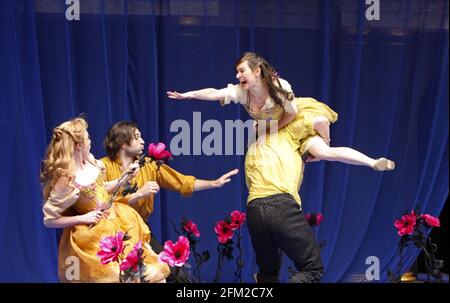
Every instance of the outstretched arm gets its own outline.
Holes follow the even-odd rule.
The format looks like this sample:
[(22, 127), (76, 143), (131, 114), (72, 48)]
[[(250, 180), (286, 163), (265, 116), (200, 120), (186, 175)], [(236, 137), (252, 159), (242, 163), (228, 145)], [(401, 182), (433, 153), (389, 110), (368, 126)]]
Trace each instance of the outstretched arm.
[(181, 93), (174, 91), (167, 91), (168, 98), (181, 100), (182, 99), (194, 99), (210, 101), (216, 101), (224, 99), (224, 95), (220, 90), (212, 88), (205, 88), (207, 89), (203, 89)]
[(197, 179), (195, 182), (194, 187), (194, 191), (199, 191), (214, 188), (219, 188), (223, 186), (225, 184), (231, 181), (231, 176), (236, 175), (239, 171), (238, 169), (234, 169), (215, 180), (205, 180)]

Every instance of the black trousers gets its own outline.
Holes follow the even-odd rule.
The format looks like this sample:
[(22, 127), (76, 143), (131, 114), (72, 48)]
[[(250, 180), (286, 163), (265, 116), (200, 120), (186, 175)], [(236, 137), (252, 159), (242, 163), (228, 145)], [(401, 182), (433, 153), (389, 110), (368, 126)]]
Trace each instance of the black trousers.
[(323, 275), (323, 266), (320, 254), (320, 250), (316, 243), (315, 236), (304, 215), (299, 205), (290, 194), (277, 194), (268, 197), (255, 199), (250, 202), (247, 207), (247, 221), (252, 243), (256, 256), (256, 261), (259, 268), (257, 279), (259, 283), (279, 283), (279, 274), (283, 252), (293, 261), (298, 272), (293, 273), (287, 282), (292, 283), (315, 283), (319, 282)]

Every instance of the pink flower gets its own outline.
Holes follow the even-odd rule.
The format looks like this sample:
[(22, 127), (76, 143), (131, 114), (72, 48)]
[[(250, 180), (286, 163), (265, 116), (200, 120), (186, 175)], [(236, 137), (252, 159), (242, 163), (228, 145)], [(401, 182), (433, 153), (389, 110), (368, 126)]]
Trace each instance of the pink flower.
[(416, 225), (416, 216), (414, 212), (412, 210), (410, 214), (403, 215), (401, 219), (395, 221), (394, 224), (398, 231), (398, 236), (402, 236), (406, 234), (412, 234)]
[(175, 266), (179, 267), (183, 266), (188, 259), (189, 258), (190, 250), (189, 242), (187, 238), (183, 236), (179, 236), (178, 240), (175, 244), (170, 240), (165, 242), (164, 246), (164, 250), (158, 256), (159, 261), (166, 263), (170, 266)]
[(316, 226), (320, 224), (324, 219), (324, 216), (320, 213), (307, 213), (305, 216), (307, 221), (310, 226)]
[(152, 143), (151, 143), (148, 148), (148, 155), (155, 160), (163, 160), (168, 159), (173, 155), (168, 151), (164, 149), (166, 149), (166, 145), (163, 143), (157, 143), (156, 145)]
[(316, 225), (318, 225), (324, 220), (324, 216), (320, 213), (316, 214), (316, 219), (315, 217), (316, 223)]
[(426, 214), (422, 215), (421, 218), (423, 218), (425, 222), (428, 227), (440, 227), (440, 223), (439, 219), (430, 215)]
[(197, 237), (201, 236), (200, 235), (200, 233), (196, 224), (191, 220), (190, 220), (186, 222), (185, 221), (184, 228), (187, 232), (192, 234)]
[(139, 260), (141, 256), (142, 252), (142, 241), (139, 241), (134, 247), (132, 251), (128, 254), (126, 258), (120, 265), (120, 270), (124, 271), (129, 270), (136, 272), (138, 269)]
[(118, 260), (119, 257), (122, 253), (124, 249), (124, 243), (123, 245), (124, 237), (124, 232), (119, 232), (114, 236), (104, 237), (100, 242), (100, 248), (101, 250), (97, 252), (97, 256), (101, 257), (101, 263), (104, 265)]
[(215, 227), (214, 230), (218, 236), (218, 241), (223, 244), (227, 243), (233, 236), (233, 230), (231, 225), (222, 220), (218, 222), (217, 222)]
[(233, 231), (239, 228), (243, 224), (246, 219), (246, 214), (243, 212), (239, 212), (237, 209), (230, 214), (231, 218), (231, 222), (230, 225)]

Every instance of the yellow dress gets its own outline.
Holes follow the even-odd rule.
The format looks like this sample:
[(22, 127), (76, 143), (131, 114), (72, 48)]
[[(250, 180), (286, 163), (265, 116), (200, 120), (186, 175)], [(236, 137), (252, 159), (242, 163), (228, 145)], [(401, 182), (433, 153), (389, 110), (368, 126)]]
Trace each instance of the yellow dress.
[[(99, 243), (102, 238), (116, 235), (119, 231), (127, 232), (131, 239), (125, 242), (124, 257), (131, 251), (136, 243), (141, 239), (144, 252), (144, 261), (147, 271), (159, 270), (163, 272), (166, 278), (170, 272), (167, 264), (158, 262), (157, 255), (149, 246), (144, 244), (149, 242), (150, 230), (137, 212), (126, 204), (114, 203), (109, 209), (110, 215), (106, 218), (102, 218), (97, 224), (90, 227), (86, 225), (81, 225), (65, 228), (59, 242), (58, 273), (60, 282), (119, 282), (119, 263), (113, 262), (103, 266), (97, 253), (100, 249)], [(110, 196), (104, 187), (101, 172), (93, 184), (84, 187), (77, 185), (71, 192), (63, 193), (52, 192), (43, 207), (44, 215), (44, 220), (55, 219), (68, 213), (80, 215), (93, 211), (108, 202)]]
[[(318, 134), (313, 125), (313, 119), (318, 116), (323, 116), (327, 118), (330, 123), (337, 122), (338, 114), (325, 104), (313, 98), (307, 97), (299, 97), (289, 101), (295, 106), (297, 114), (295, 118), (285, 126), (290, 132), (296, 132), (292, 137), (301, 142), (300, 154), (303, 155), (309, 147), (309, 144), (302, 144), (307, 140)], [(264, 109), (257, 113), (252, 112), (249, 106), (244, 106), (244, 107), (252, 118), (257, 121), (260, 120), (264, 120), (268, 122), (271, 120), (280, 120), (283, 116), (286, 110), (281, 106), (273, 102), (268, 106), (264, 106)]]
[[(253, 119), (257, 121), (264, 120), (268, 123), (272, 120), (280, 120), (283, 116), (285, 112), (290, 113), (296, 113), (295, 119), (285, 126), (295, 140), (299, 140), (301, 145), (300, 152), (303, 155), (309, 147), (309, 144), (303, 144), (318, 133), (313, 129), (313, 118), (319, 116), (324, 116), (332, 123), (337, 122), (338, 114), (332, 110), (329, 106), (313, 98), (307, 97), (298, 97), (288, 101), (284, 96), (280, 96), (283, 106), (276, 104), (270, 96), (268, 96), (264, 105), (259, 112), (252, 111), (249, 100), (248, 91), (242, 88), (241, 84), (234, 85), (230, 84), (225, 88), (221, 89), (224, 99), (220, 101), (222, 106), (232, 102), (241, 104)], [(280, 83), (282, 88), (288, 92), (293, 93), (291, 86), (286, 80), (279, 78)]]
[[(297, 112), (295, 119), (285, 126), (289, 130), (287, 131), (295, 132), (295, 136), (296, 140), (300, 140), (301, 144), (300, 150), (300, 154), (303, 155), (309, 147), (309, 144), (302, 144), (314, 136), (318, 135), (317, 131), (314, 128), (313, 123), (313, 119), (318, 116), (323, 116), (327, 118), (330, 123), (335, 123), (338, 118), (338, 114), (334, 111), (327, 105), (313, 98), (307, 97), (299, 97), (291, 101), (296, 106)], [(299, 124), (304, 127), (298, 127)]]

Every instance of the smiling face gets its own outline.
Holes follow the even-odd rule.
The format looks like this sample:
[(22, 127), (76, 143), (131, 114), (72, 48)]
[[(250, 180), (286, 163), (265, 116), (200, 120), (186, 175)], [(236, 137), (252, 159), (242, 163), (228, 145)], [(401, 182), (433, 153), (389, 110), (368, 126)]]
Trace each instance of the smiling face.
[(237, 65), (236, 70), (237, 72), (236, 77), (239, 81), (244, 89), (248, 90), (249, 89), (255, 85), (260, 79), (261, 69), (257, 66), (253, 71), (250, 67), (247, 60), (246, 60)]

